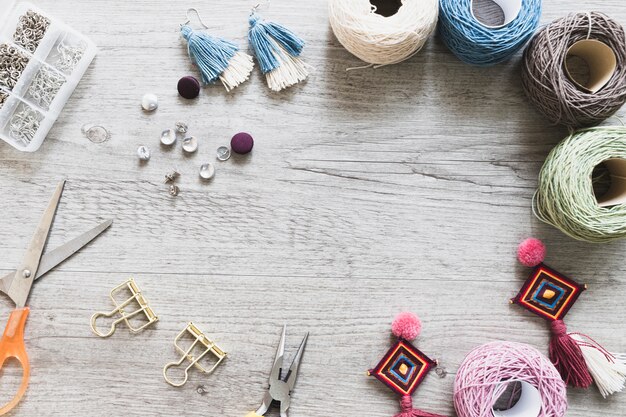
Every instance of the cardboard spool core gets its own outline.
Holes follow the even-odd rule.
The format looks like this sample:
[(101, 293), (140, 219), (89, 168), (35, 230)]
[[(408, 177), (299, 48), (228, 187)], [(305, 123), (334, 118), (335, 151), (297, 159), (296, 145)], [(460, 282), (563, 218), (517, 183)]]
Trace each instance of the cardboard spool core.
[(398, 12), (402, 5), (402, 0), (370, 0), (370, 4), (376, 7), (375, 13), (385, 17), (389, 17), (394, 15)]
[[(586, 39), (574, 43), (567, 51), (564, 64), (566, 73), (568, 77), (577, 87), (586, 92), (591, 93), (596, 93), (601, 89), (609, 82), (616, 70), (617, 62), (615, 52), (606, 44), (597, 40), (590, 39)], [(571, 66), (571, 57), (576, 57), (584, 61), (588, 68), (588, 75), (587, 80), (582, 80), (574, 74), (574, 70)]]
[(512, 385), (521, 388), (519, 398), (516, 403), (506, 410), (500, 410), (492, 409), (492, 413), (494, 417), (538, 417), (542, 408), (542, 400), (539, 391), (533, 386), (527, 382), (523, 381), (511, 381), (507, 382), (503, 382), (502, 385), (508, 385), (507, 390), (508, 392)]
[(616, 159), (609, 159), (603, 162), (603, 164), (610, 176), (611, 183), (607, 191), (603, 194), (596, 197), (597, 202), (600, 207), (607, 207), (626, 203), (626, 159), (614, 158)]
[[(470, 5), (473, 18), (486, 27), (494, 29), (504, 27), (513, 21), (519, 14), (522, 8), (522, 0), (472, 0)], [(484, 17), (477, 17), (474, 7), (476, 3), (478, 10), (485, 8), (485, 3), (493, 3), (501, 9), (504, 19), (502, 23), (494, 25), (486, 22)]]

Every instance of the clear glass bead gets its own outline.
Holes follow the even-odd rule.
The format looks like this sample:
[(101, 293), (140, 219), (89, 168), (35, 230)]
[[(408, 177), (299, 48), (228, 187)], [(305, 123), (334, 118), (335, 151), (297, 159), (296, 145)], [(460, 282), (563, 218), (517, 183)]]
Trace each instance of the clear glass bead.
[(215, 174), (215, 170), (214, 166), (210, 163), (206, 163), (201, 165), (199, 174), (202, 179), (208, 180), (213, 178)]
[(182, 142), (182, 148), (185, 152), (190, 153), (196, 152), (198, 148), (198, 142), (197, 138), (193, 136), (189, 136), (189, 137), (184, 138)]
[(187, 133), (188, 129), (188, 125), (186, 123), (182, 122), (177, 122), (175, 125), (177, 132), (182, 134)]
[(172, 145), (176, 140), (176, 132), (172, 129), (167, 129), (162, 131), (161, 135), (161, 139), (160, 139), (162, 144), (168, 146)]
[(221, 161), (225, 161), (229, 159), (231, 155), (230, 149), (228, 147), (224, 146), (220, 146), (217, 150), (217, 159)]
[(150, 159), (151, 155), (149, 148), (147, 146), (141, 145), (143, 146), (139, 146), (137, 150), (137, 154), (138, 158), (142, 161), (147, 161)]

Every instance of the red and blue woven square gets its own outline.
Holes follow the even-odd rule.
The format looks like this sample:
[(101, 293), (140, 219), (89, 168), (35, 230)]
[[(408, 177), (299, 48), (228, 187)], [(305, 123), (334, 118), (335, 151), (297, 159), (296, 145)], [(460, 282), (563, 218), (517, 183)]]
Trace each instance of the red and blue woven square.
[(395, 345), (390, 348), (383, 358), (378, 364), (370, 373), (382, 382), (401, 395), (411, 395), (429, 371), (436, 363), (415, 347), (410, 343), (404, 340), (399, 340)]

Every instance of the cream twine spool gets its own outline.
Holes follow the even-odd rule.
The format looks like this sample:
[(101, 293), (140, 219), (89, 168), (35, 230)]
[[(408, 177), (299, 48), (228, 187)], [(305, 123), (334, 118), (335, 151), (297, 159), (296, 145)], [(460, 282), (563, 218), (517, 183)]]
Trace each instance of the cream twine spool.
[(329, 0), (329, 18), (332, 29), (340, 42), (347, 50), (360, 59), (374, 66), (380, 66), (398, 63), (409, 58), (418, 52), (424, 45), (427, 39), (436, 27), (438, 15), (438, 0), (403, 0), (399, 9), (393, 15), (386, 17), (376, 12), (376, 7), (371, 4), (369, 0)]

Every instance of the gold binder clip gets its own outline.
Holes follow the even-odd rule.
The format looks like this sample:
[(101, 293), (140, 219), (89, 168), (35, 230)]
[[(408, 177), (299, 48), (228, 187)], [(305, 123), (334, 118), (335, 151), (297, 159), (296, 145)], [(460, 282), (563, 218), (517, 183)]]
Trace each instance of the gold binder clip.
[[(207, 338), (197, 326), (190, 321), (184, 330), (180, 332), (175, 339), (174, 344), (177, 351), (182, 355), (178, 361), (167, 363), (163, 369), (163, 375), (166, 381), (172, 386), (179, 387), (183, 385), (187, 382), (189, 369), (194, 366), (202, 372), (206, 374), (211, 374), (226, 357), (227, 353), (217, 346), (214, 342)], [(186, 359), (191, 363), (184, 368), (184, 379), (180, 382), (176, 382), (168, 377), (168, 368), (180, 366)], [(210, 352), (217, 360), (210, 369), (207, 369), (199, 363)], [(178, 343), (184, 336), (191, 337), (192, 341), (191, 345), (185, 349)], [(194, 351), (197, 353), (194, 357)]]
[[(124, 321), (128, 327), (133, 333), (137, 333), (158, 320), (158, 318), (142, 294), (140, 289), (132, 278), (113, 289), (110, 294), (110, 297), (116, 307), (115, 309), (107, 313), (99, 312), (94, 314), (91, 318), (91, 328), (94, 333), (101, 337), (109, 337), (115, 332), (117, 324)], [(97, 327), (96, 322), (99, 317), (111, 317), (118, 314), (121, 316), (112, 323), (108, 333), (101, 333)], [(147, 321), (138, 328), (132, 325), (129, 319), (142, 313)], [(130, 297), (119, 304), (115, 296), (126, 290), (130, 293)], [(128, 313), (126, 310), (130, 304), (136, 304), (139, 308)]]

